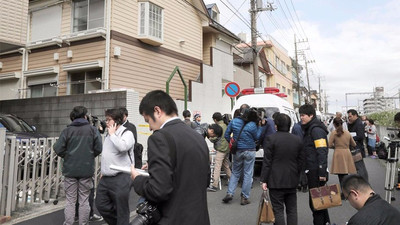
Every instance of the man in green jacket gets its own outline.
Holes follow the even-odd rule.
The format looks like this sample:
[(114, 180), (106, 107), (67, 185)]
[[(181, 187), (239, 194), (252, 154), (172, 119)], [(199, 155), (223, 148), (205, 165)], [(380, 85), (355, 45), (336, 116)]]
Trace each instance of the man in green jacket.
[(209, 139), (213, 144), (214, 142), (214, 148), (216, 151), (215, 159), (215, 163), (213, 175), (214, 179), (212, 184), (211, 185), (208, 189), (208, 191), (216, 192), (218, 190), (218, 186), (221, 168), (222, 166), (228, 178), (229, 179), (231, 175), (229, 156), (229, 143), (225, 140), (224, 135), (227, 128), (227, 125), (224, 123), (223, 118), (221, 113), (217, 112), (215, 112), (212, 117), (215, 123), (222, 127), (223, 132), (222, 133), (222, 137), (209, 137)]
[(69, 115), (72, 122), (68, 127), (63, 130), (59, 138), (53, 147), (57, 155), (63, 158), (63, 164), (64, 186), (66, 196), (65, 219), (64, 225), (71, 225), (74, 223), (75, 209), (75, 205), (78, 200), (79, 204), (79, 224), (88, 224), (90, 209), (88, 198), (89, 198), (90, 191), (93, 187), (94, 163), (94, 158), (102, 152), (102, 140), (99, 131), (87, 121), (87, 109), (83, 106), (76, 106)]

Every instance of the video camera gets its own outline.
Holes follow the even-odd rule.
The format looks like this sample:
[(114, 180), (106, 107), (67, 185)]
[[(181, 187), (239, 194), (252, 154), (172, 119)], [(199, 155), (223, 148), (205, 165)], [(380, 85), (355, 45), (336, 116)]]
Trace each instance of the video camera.
[(387, 128), (388, 134), (388, 138), (389, 136), (391, 143), (392, 141), (396, 142), (400, 142), (400, 128), (398, 128), (389, 127)]
[(240, 113), (240, 117), (246, 122), (250, 122), (250, 121), (254, 122), (258, 124), (259, 121), (263, 119), (262, 117), (261, 119), (257, 110), (258, 109), (253, 107), (251, 108), (243, 108)]
[(90, 124), (98, 129), (98, 131), (102, 134), (104, 133), (106, 128), (106, 124), (105, 121), (101, 121), (97, 116), (94, 116), (90, 114), (88, 114), (87, 117)]

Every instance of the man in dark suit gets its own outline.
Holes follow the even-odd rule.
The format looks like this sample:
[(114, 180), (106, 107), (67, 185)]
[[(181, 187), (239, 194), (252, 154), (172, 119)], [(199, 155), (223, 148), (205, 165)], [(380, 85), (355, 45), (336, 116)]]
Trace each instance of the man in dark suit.
[(142, 153), (143, 147), (138, 147), (139, 144), (137, 138), (137, 133), (136, 126), (128, 121), (127, 119), (128, 115), (128, 110), (124, 107), (120, 107), (119, 109), (123, 115), (123, 123), (122, 125), (132, 132), (135, 140), (134, 155), (135, 168), (139, 168), (139, 170), (142, 166)]
[(304, 158), (302, 140), (298, 137), (289, 133), (291, 122), (290, 117), (282, 113), (277, 115), (274, 121), (277, 128), (277, 133), (265, 137), (263, 144), (264, 151), (264, 155), (261, 178), (263, 191), (269, 189), (271, 201), (275, 217), (275, 225), (285, 225), (284, 210), (286, 206), (287, 224), (297, 224), (297, 203), (296, 190), (299, 180), (299, 175), (303, 168)]
[(199, 225), (210, 225), (207, 203), (207, 194), (206, 189), (209, 183), (209, 176), (210, 172), (209, 161), (209, 151), (206, 143), (203, 137), (199, 135), (192, 129), (179, 119), (176, 104), (170, 96), (163, 91), (157, 90), (148, 93), (142, 100), (139, 107), (139, 111), (149, 125), (150, 129), (155, 132), (148, 139), (148, 167), (150, 176), (141, 176), (133, 166), (131, 169), (134, 189), (136, 193), (143, 197), (150, 203), (157, 206), (160, 211), (162, 216), (160, 221), (155, 224), (169, 224), (178, 225), (182, 224)]

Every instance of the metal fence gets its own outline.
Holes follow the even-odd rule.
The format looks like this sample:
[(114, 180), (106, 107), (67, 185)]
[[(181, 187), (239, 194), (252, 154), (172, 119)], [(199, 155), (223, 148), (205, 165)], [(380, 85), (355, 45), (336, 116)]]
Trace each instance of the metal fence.
[[(54, 138), (24, 139), (19, 140), (14, 136), (7, 136), (5, 128), (0, 128), (0, 215), (11, 216), (11, 213), (32, 203), (47, 203), (53, 200), (58, 200), (65, 193), (61, 191), (62, 181), (62, 159), (56, 155), (53, 149), (53, 145), (58, 138)], [(97, 185), (98, 179), (100, 176), (100, 156), (95, 159), (95, 188)]]

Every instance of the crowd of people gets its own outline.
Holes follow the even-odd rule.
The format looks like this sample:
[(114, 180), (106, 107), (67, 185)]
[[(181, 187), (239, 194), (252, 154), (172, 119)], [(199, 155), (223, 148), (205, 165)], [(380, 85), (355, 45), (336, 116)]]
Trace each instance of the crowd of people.
[[(292, 120), (287, 114), (276, 112), (272, 117), (266, 117), (262, 109), (253, 108), (245, 104), (238, 109), (230, 120), (219, 112), (215, 112), (212, 116), (213, 124), (201, 123), (201, 114), (197, 112), (191, 121), (191, 112), (185, 109), (182, 114), (183, 120), (179, 119), (177, 105), (168, 94), (162, 91), (151, 91), (143, 98), (138, 110), (153, 133), (148, 139), (147, 147), (148, 161), (142, 166), (141, 151), (138, 146), (136, 126), (127, 121), (128, 111), (124, 108), (106, 109), (105, 114), (107, 131), (103, 143), (99, 131), (88, 122), (87, 109), (82, 106), (75, 106), (70, 115), (71, 124), (63, 130), (54, 147), (56, 154), (63, 158), (64, 189), (66, 194), (65, 225), (69, 225), (77, 221), (81, 224), (88, 224), (90, 219), (104, 219), (107, 224), (115, 225), (140, 224), (178, 224), (205, 225), (210, 224), (207, 202), (207, 191), (214, 192), (219, 190), (221, 170), (224, 170), (228, 183), (227, 193), (222, 202), (229, 205), (234, 198), (238, 183), (241, 181), (240, 204), (244, 206), (250, 204), (256, 150), (262, 147), (264, 151), (263, 165), (260, 178), (261, 188), (269, 193), (275, 216), (275, 225), (298, 225), (297, 210), (297, 189), (304, 190), (323, 186), (327, 183), (330, 173), (338, 176), (342, 191), (342, 200), (347, 200), (359, 211), (350, 219), (348, 224), (397, 224), (400, 219), (400, 212), (382, 199), (372, 189), (368, 182), (368, 173), (363, 159), (367, 157), (364, 144), (370, 157), (376, 159), (376, 128), (373, 120), (360, 117), (356, 110), (348, 110), (346, 121), (340, 112), (326, 125), (317, 118), (315, 108), (307, 103), (299, 108), (300, 122), (292, 125)], [(314, 225), (326, 225), (331, 223), (328, 210), (314, 210), (310, 196), (309, 206), (311, 210)], [(130, 222), (129, 195), (132, 188), (141, 197), (137, 205), (137, 217)], [(94, 201), (94, 159), (101, 154), (101, 176)], [(215, 154), (212, 172), (210, 168), (209, 150), (206, 139), (212, 143)], [(111, 169), (111, 165), (130, 168), (130, 174)], [(331, 167), (328, 171), (328, 156), (329, 148), (334, 149)], [(93, 214), (93, 202), (101, 216)], [(148, 176), (144, 175), (138, 169), (148, 170)], [(373, 217), (378, 212), (384, 211), (389, 213)]]

